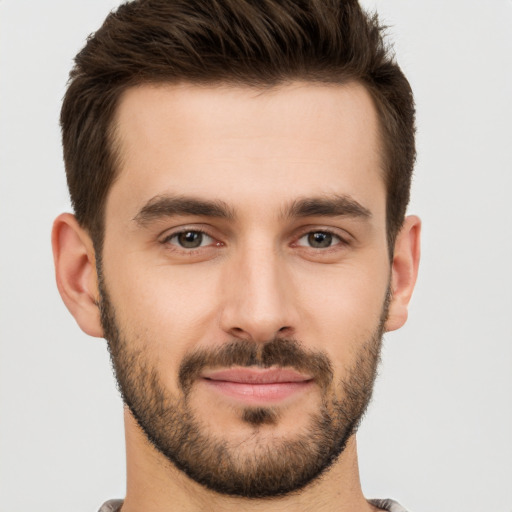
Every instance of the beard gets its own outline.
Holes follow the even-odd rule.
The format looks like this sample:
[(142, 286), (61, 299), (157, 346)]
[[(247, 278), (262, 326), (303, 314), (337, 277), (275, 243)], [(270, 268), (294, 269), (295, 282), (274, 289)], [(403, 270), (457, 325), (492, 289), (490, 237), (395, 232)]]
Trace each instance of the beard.
[[(322, 475), (339, 457), (351, 436), (355, 433), (370, 401), (377, 370), (390, 297), (388, 291), (379, 323), (372, 335), (360, 343), (354, 364), (345, 370), (345, 377), (335, 383), (331, 361), (325, 353), (306, 349), (295, 339), (275, 338), (263, 344), (237, 338), (217, 348), (197, 350), (183, 357), (178, 374), (179, 392), (174, 394), (166, 389), (154, 364), (143, 349), (133, 349), (116, 320), (115, 311), (99, 272), (100, 304), (101, 319), (119, 389), (124, 402), (151, 444), (172, 464), (199, 484), (218, 493), (249, 498), (267, 498), (281, 496), (300, 490)], [(194, 411), (190, 401), (195, 383), (205, 368), (234, 366), (267, 368), (272, 367), (289, 367), (312, 376), (322, 395), (316, 412), (310, 413), (305, 428), (284, 438), (270, 436), (257, 438), (261, 428), (272, 428), (279, 423), (282, 410), (278, 407), (243, 407), (238, 411), (240, 420), (252, 429), (253, 450), (242, 452), (239, 441), (235, 442), (227, 436), (215, 435)], [(205, 415), (214, 420), (215, 411), (202, 411)]]

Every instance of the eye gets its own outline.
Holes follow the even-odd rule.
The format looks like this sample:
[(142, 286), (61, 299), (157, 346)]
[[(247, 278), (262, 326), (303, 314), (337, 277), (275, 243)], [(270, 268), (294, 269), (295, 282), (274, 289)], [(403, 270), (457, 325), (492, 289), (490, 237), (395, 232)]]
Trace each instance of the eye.
[(297, 245), (302, 246), (308, 246), (312, 248), (319, 249), (323, 249), (328, 248), (343, 242), (340, 237), (334, 234), (327, 231), (313, 231), (315, 232), (310, 232), (304, 235), (298, 240)]
[(178, 246), (185, 249), (194, 249), (210, 245), (214, 243), (214, 239), (205, 233), (201, 231), (188, 230), (176, 233), (168, 237), (164, 240), (164, 243), (169, 243), (173, 245)]

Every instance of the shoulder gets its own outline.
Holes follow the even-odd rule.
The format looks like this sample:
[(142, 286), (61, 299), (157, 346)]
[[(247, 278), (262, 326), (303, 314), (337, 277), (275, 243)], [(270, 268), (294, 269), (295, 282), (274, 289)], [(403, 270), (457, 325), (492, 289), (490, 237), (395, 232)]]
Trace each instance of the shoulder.
[(117, 512), (120, 510), (123, 503), (123, 500), (115, 499), (114, 500), (110, 500), (104, 503), (98, 512)]
[(387, 512), (409, 512), (404, 508), (397, 502), (393, 500), (389, 499), (370, 499), (368, 502), (380, 509)]

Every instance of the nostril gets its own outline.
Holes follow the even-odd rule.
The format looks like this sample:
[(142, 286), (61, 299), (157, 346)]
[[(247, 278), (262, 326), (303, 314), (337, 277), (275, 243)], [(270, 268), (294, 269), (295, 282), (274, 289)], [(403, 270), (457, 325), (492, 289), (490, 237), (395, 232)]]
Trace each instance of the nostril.
[(241, 339), (249, 340), (251, 339), (251, 335), (243, 329), (238, 327), (234, 327), (229, 330), (230, 335), (236, 338)]
[(293, 336), (294, 330), (291, 326), (284, 326), (272, 332), (259, 333), (248, 330), (238, 327), (233, 327), (229, 329), (229, 334), (234, 337), (240, 339), (251, 340), (255, 341), (262, 340), (266, 341), (275, 337), (286, 337)]

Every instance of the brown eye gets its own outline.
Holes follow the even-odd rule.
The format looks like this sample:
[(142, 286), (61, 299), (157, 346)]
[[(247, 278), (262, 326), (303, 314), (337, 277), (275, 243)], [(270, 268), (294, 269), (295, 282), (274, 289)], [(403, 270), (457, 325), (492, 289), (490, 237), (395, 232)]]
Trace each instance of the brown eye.
[(333, 234), (326, 232), (312, 232), (307, 235), (307, 239), (308, 245), (314, 248), (326, 248), (331, 246), (333, 242)]
[(191, 232), (187, 232), (181, 233), (177, 236), (177, 240), (180, 245), (185, 248), (196, 248), (200, 246), (203, 238), (203, 233), (190, 231)]
[(200, 231), (182, 231), (184, 232), (177, 233), (169, 237), (166, 242), (179, 247), (186, 249), (193, 249), (209, 245), (213, 243), (213, 239), (206, 234)]
[(298, 241), (297, 245), (317, 249), (326, 249), (343, 242), (340, 237), (330, 232), (326, 231), (312, 231), (302, 236)]

